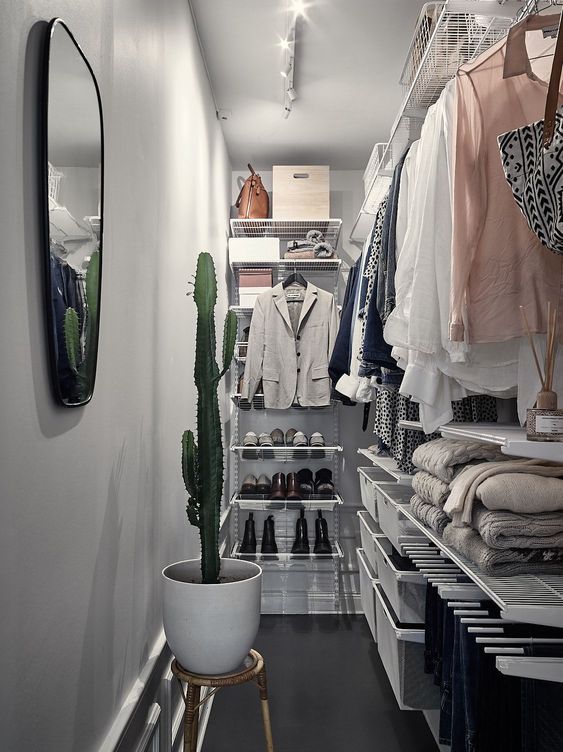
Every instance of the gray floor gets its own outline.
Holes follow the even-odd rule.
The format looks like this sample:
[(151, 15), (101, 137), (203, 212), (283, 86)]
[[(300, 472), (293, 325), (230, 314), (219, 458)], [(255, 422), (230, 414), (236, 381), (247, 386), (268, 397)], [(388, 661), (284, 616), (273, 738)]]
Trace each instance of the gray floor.
[[(263, 616), (255, 648), (266, 658), (275, 752), (438, 752), (422, 713), (399, 710), (364, 617), (328, 616)], [(257, 690), (252, 684), (222, 690), (215, 699), (202, 752), (265, 752)]]

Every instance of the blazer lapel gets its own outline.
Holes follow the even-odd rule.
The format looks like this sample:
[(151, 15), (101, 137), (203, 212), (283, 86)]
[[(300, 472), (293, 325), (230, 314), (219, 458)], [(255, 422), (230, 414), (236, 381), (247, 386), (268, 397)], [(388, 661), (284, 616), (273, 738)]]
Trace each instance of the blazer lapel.
[(317, 294), (318, 288), (310, 283), (307, 283), (305, 298), (302, 307), (298, 325), (297, 332), (299, 332), (307, 314), (312, 307), (317, 301)]
[(272, 292), (275, 305), (286, 323), (290, 330), (293, 331), (287, 303), (283, 289), (282, 283), (280, 283), (274, 287)]

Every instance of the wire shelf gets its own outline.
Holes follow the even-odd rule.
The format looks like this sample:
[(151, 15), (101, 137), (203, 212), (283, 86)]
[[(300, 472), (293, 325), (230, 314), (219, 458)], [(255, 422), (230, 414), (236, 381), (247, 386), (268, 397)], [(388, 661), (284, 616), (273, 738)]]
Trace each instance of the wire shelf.
[[(240, 552), (241, 541), (237, 541), (234, 546), (231, 553), (231, 558), (243, 558), (246, 560), (265, 562), (296, 562), (300, 561), (307, 562), (323, 562), (321, 561), (331, 562), (336, 559), (342, 559), (344, 555), (339, 543), (336, 541), (332, 541), (333, 552), (330, 554), (293, 554), (289, 551), (284, 551), (280, 550), (277, 554), (263, 554), (258, 552), (255, 554), (245, 554)], [(277, 546), (280, 547), (286, 544), (292, 545), (288, 539)]]
[(304, 240), (309, 230), (314, 229), (322, 232), (326, 241), (336, 249), (343, 220), (334, 218), (323, 220), (287, 220), (265, 219), (230, 219), (232, 236), (237, 238), (268, 237), (275, 237), (283, 241), (292, 240)]
[[(229, 310), (234, 312), (238, 320), (250, 319), (253, 313), (254, 307), (234, 305), (229, 306)], [(342, 309), (342, 305), (338, 305), (337, 307), (340, 312)], [(242, 343), (246, 345), (248, 343)], [(245, 357), (244, 355), (240, 357)]]
[[(264, 394), (256, 394), (251, 402), (243, 398), (239, 393), (231, 395), (231, 399), (236, 406), (241, 410), (246, 410), (255, 409), (262, 410), (267, 409), (264, 403)], [(330, 404), (322, 406), (316, 407), (302, 406), (298, 404), (294, 404), (288, 409), (293, 410), (304, 410), (321, 411), (334, 408), (338, 403), (336, 400), (331, 400)]]
[(238, 319), (242, 319), (251, 318), (253, 311), (253, 307), (233, 305), (229, 306), (229, 310), (235, 313)]
[(397, 508), (431, 541), (464, 572), (499, 606), (505, 619), (547, 626), (563, 627), (563, 576), (524, 575), (508, 577), (493, 577), (482, 574), (478, 568), (454, 549), (446, 545), (436, 533), (421, 522), (412, 512), (409, 505), (397, 504)]
[(294, 260), (282, 259), (274, 261), (235, 261), (231, 262), (231, 267), (238, 281), (238, 275), (242, 269), (262, 268), (277, 271), (278, 277), (284, 277), (296, 269), (302, 273), (328, 274), (333, 275), (338, 274), (342, 263), (341, 259), (337, 258), (330, 259), (298, 259)]
[(526, 440), (526, 430), (517, 425), (510, 424), (486, 423), (479, 424), (473, 423), (462, 423), (456, 424), (452, 423), (440, 427), (440, 431), (443, 437), (454, 439), (470, 439), (486, 443), (490, 443), (500, 446), (503, 454), (509, 455), (563, 463), (563, 442), (533, 441)]
[(271, 500), (266, 496), (252, 496), (244, 494), (235, 494), (230, 501), (231, 506), (237, 506), (241, 509), (258, 511), (297, 510), (305, 509), (310, 510), (332, 511), (334, 508), (343, 504), (343, 499), (339, 494), (335, 494), (329, 497), (320, 495), (310, 495), (309, 498), (301, 500)]
[(241, 460), (255, 461), (260, 460), (275, 460), (286, 463), (289, 462), (302, 462), (306, 460), (331, 460), (339, 453), (343, 451), (343, 446), (337, 446), (313, 447), (308, 446), (302, 447), (275, 446), (271, 447), (252, 447), (235, 445), (231, 447), (231, 451), (238, 454)]

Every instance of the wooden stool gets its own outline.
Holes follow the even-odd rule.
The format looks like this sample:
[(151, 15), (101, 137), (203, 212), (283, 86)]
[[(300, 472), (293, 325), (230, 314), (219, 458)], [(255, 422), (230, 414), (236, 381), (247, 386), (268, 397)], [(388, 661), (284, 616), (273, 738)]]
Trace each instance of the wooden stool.
[[(185, 704), (184, 725), (184, 752), (197, 752), (197, 745), (200, 707), (223, 687), (228, 686), (233, 686), (251, 681), (255, 681), (258, 685), (260, 697), (267, 752), (274, 752), (267, 692), (266, 672), (264, 659), (258, 652), (252, 649), (245, 660), (243, 668), (239, 672), (217, 676), (205, 676), (191, 673), (182, 668), (174, 658), (170, 669), (179, 681)], [(204, 699), (200, 701), (201, 687), (213, 687)], [(187, 691), (185, 695), (181, 683), (186, 681)]]

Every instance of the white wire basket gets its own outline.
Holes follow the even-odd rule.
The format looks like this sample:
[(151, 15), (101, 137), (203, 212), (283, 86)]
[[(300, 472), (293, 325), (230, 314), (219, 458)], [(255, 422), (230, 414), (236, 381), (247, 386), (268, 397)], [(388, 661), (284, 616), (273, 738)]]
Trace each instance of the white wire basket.
[(380, 166), (387, 144), (385, 143), (376, 143), (370, 156), (363, 178), (365, 196), (367, 194), (373, 182), (375, 176)]
[(56, 169), (49, 161), (48, 164), (48, 190), (49, 198), (53, 200), (58, 202), (58, 198), (60, 189), (60, 184), (64, 174)]
[(405, 91), (409, 90), (415, 78), (429, 44), (432, 34), (436, 27), (439, 18), (446, 2), (429, 2), (424, 4), (417, 22), (405, 64), (401, 75), (400, 82)]

